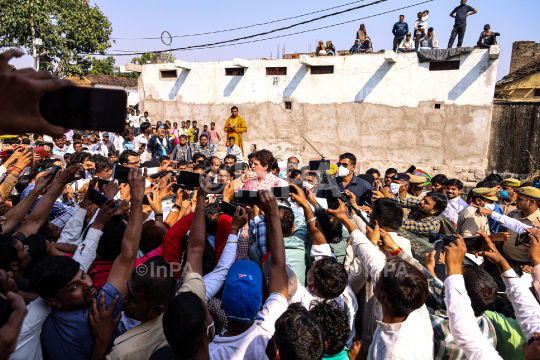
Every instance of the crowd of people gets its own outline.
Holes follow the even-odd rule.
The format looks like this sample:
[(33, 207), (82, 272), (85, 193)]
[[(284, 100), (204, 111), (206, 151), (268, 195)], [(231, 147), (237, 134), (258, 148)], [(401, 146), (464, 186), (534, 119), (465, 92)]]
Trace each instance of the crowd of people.
[[(221, 159), (193, 123), (186, 134), (170, 123), (153, 127), (150, 121), (139, 123), (139, 136), (129, 130), (122, 140), (137, 143), (131, 148), (117, 148), (115, 134), (93, 131), (69, 131), (49, 124), (39, 115), (39, 94), (75, 85), (45, 72), (8, 71), (8, 59), (21, 53), (10, 51), (0, 54), (0, 116), (0, 133), (17, 135), (3, 139), (0, 170), (0, 359), (261, 359), (506, 359), (538, 359), (540, 355), (540, 185), (491, 174), (466, 193), (462, 181), (439, 174), (433, 176), (413, 166), (406, 170), (372, 168), (360, 175), (354, 153), (340, 153), (338, 163), (314, 169), (299, 156), (290, 156), (282, 169), (270, 150), (263, 149), (244, 156), (233, 135), (228, 137), (229, 153)], [(184, 171), (199, 175), (197, 185), (182, 183)], [(123, 165), (129, 170), (126, 179), (112, 174)], [(193, 145), (185, 139), (197, 131), (198, 143)], [(231, 132), (241, 125), (237, 121), (225, 127)]]
[[(407, 22), (405, 22), (405, 15), (399, 15), (399, 21), (395, 23), (392, 29), (392, 33), (394, 37), (392, 50), (395, 52), (401, 52), (406, 53), (420, 51), (439, 49), (438, 39), (433, 27), (428, 27), (429, 10), (425, 10), (417, 14), (417, 20), (415, 20), (414, 27), (410, 28)], [(448, 49), (452, 48), (457, 36), (458, 38), (457, 48), (461, 47), (464, 41), (467, 23), (467, 17), (477, 13), (477, 10), (467, 4), (467, 0), (460, 0), (461, 4), (454, 9), (450, 14), (455, 20), (448, 44)], [(355, 35), (355, 42), (348, 52), (351, 54), (368, 53), (373, 52), (373, 45), (372, 40), (368, 35), (366, 27), (363, 22)], [(497, 37), (501, 34), (491, 30), (491, 26), (486, 24), (477, 41), (476, 45), (482, 48), (488, 48), (493, 45), (497, 45)], [(327, 41), (326, 46), (321, 39), (315, 53), (316, 56), (340, 56), (331, 41)]]

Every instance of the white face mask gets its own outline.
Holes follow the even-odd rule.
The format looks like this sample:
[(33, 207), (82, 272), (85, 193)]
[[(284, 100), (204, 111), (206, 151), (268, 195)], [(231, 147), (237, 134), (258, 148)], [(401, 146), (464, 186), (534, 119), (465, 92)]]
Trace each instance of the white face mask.
[(402, 184), (392, 183), (390, 185), (390, 193), (394, 195), (398, 195), (401, 185)]
[(303, 183), (303, 187), (305, 187), (311, 190), (311, 189), (315, 186), (305, 181)]
[(495, 209), (495, 204), (486, 204), (485, 202), (484, 207), (485, 208), (492, 211)]
[(349, 175), (350, 173), (348, 169), (344, 167), (340, 166), (338, 169), (337, 175), (340, 177), (345, 177)]

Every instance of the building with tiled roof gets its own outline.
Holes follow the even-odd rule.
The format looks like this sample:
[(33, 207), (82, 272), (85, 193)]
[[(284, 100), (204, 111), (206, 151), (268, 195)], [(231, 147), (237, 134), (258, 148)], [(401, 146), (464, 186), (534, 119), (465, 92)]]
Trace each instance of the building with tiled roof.
[(495, 94), (495, 100), (518, 101), (533, 101), (540, 102), (540, 59), (532, 62), (508, 74), (497, 83)]

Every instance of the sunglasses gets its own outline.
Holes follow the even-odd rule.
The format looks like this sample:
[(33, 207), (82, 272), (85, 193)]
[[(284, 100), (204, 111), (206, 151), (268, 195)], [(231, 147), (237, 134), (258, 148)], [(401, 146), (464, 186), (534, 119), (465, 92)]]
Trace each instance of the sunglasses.
[(343, 167), (347, 168), (350, 166), (346, 163), (337, 163), (337, 166), (340, 167), (340, 166)]

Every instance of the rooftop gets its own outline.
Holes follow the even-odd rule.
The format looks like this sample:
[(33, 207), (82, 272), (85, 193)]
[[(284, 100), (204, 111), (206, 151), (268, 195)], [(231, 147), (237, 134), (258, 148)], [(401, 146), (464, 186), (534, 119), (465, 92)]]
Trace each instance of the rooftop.
[(540, 59), (528, 64), (507, 75), (500, 80), (496, 85), (504, 85), (523, 78), (529, 75), (540, 71)]
[(89, 74), (84, 77), (90, 82), (90, 85), (94, 85), (98, 84), (103, 85), (117, 86), (126, 87), (138, 87), (138, 80), (130, 78), (119, 77), (111, 75), (97, 75)]

